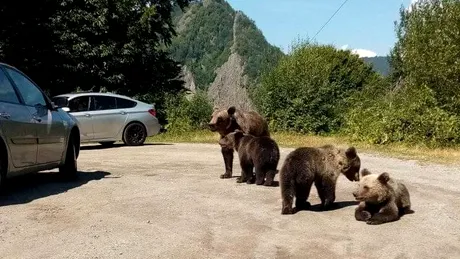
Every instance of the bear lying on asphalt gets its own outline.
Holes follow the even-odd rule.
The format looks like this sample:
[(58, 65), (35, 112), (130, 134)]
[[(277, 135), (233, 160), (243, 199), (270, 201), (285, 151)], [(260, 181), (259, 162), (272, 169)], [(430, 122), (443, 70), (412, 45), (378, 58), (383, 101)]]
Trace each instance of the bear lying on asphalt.
[(369, 224), (380, 224), (397, 220), (404, 214), (410, 213), (411, 211), (410, 195), (405, 185), (390, 177), (388, 173), (384, 172), (380, 174), (372, 174), (368, 169), (363, 169), (361, 173), (361, 177), (358, 190), (352, 193), (360, 203), (355, 211), (355, 218), (359, 221), (365, 221)]
[(258, 185), (264, 184), (266, 186), (273, 186), (273, 180), (277, 172), (277, 167), (280, 157), (279, 148), (274, 140), (267, 136), (257, 137), (244, 133), (237, 129), (236, 131), (228, 134), (223, 138), (220, 139), (219, 143), (223, 148), (234, 149), (238, 152), (240, 164), (242, 170), (241, 175), (237, 181), (239, 183), (246, 182), (249, 184), (254, 182), (253, 169), (255, 166), (255, 183)]
[[(220, 138), (224, 138), (226, 135), (239, 129), (245, 133), (258, 137), (263, 136), (270, 136), (267, 122), (256, 112), (252, 111), (247, 112), (238, 110), (233, 106), (225, 110), (215, 110), (209, 123), (208, 126), (211, 131), (220, 133)], [(224, 159), (225, 167), (225, 173), (220, 176), (220, 178), (232, 178), (233, 154), (233, 148), (222, 147), (221, 150)]]
[(320, 147), (301, 147), (288, 154), (280, 171), (280, 185), (282, 200), (282, 214), (291, 214), (295, 212), (292, 207), (294, 195), (296, 199), (296, 210), (307, 209), (310, 205), (308, 199), (312, 184), (315, 183), (321, 202), (321, 208), (324, 210), (329, 208), (335, 202), (335, 192), (337, 179), (342, 172), (350, 181), (359, 181), (360, 159), (354, 147), (351, 147), (345, 150), (337, 148), (331, 145), (327, 145)]

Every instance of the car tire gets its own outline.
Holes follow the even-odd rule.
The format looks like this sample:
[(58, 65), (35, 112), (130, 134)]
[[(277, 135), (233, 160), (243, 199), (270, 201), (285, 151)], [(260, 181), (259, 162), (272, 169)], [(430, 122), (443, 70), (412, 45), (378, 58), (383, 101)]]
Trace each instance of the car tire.
[(65, 178), (72, 179), (70, 178), (75, 178), (77, 174), (77, 161), (76, 144), (74, 139), (72, 135), (69, 140), (66, 154), (65, 161), (63, 165), (59, 167), (59, 171)]
[(103, 142), (100, 142), (98, 143), (104, 147), (112, 147), (115, 143), (115, 141), (107, 141)]
[(131, 146), (138, 146), (143, 145), (146, 139), (147, 135), (146, 129), (145, 128), (143, 124), (137, 122), (133, 122), (126, 126), (126, 127), (123, 134), (123, 140), (126, 145)]

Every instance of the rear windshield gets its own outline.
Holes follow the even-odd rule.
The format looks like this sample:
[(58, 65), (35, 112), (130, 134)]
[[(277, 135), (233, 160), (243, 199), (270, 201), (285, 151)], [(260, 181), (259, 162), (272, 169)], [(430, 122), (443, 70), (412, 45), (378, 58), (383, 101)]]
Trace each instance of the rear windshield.
[(67, 107), (68, 103), (68, 97), (54, 97), (53, 96), (52, 101), (56, 106), (61, 107)]

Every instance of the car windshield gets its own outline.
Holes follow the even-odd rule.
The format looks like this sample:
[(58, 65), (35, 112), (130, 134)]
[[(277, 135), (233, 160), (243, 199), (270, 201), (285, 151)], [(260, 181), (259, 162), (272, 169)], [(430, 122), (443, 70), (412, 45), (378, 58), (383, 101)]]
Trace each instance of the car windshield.
[(56, 106), (61, 107), (67, 107), (68, 103), (68, 97), (54, 97), (53, 96), (52, 101)]

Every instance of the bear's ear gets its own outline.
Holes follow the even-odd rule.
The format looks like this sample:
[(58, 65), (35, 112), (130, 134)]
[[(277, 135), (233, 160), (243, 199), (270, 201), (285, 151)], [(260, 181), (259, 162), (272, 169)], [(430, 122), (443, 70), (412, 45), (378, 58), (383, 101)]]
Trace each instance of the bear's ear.
[(361, 176), (363, 177), (367, 175), (370, 175), (372, 173), (367, 169), (365, 168), (361, 170)]
[(237, 109), (233, 106), (232, 106), (228, 108), (227, 112), (230, 116), (234, 115), (234, 114), (236, 110)]
[(240, 130), (235, 130), (234, 135), (235, 133), (235, 138), (240, 138), (244, 136), (244, 132)]
[(347, 158), (352, 159), (356, 158), (357, 154), (355, 147), (349, 147), (345, 152), (345, 153), (347, 157)]
[(378, 176), (378, 180), (381, 182), (385, 184), (386, 183), (390, 180), (390, 177), (388, 173), (385, 172), (383, 173)]

